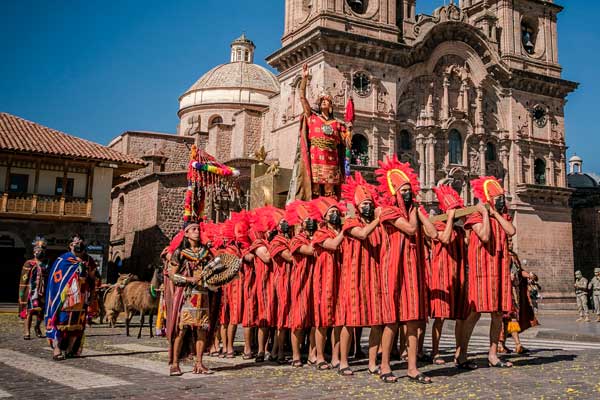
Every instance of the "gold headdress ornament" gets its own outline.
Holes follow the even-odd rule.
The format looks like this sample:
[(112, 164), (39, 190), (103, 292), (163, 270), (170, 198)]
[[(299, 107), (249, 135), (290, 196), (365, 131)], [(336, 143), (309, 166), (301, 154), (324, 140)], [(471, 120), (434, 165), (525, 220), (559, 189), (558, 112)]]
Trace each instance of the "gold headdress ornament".
[(504, 194), (504, 190), (499, 180), (492, 176), (484, 176), (473, 180), (472, 179), (470, 183), (474, 194), (478, 199), (484, 203), (489, 203), (493, 197), (499, 196)]
[(406, 184), (410, 184), (412, 193), (415, 195), (420, 191), (420, 186), (418, 179), (411, 166), (407, 163), (400, 162), (395, 154), (391, 157), (387, 156), (384, 161), (379, 161), (379, 167), (375, 172), (380, 189), (383, 193), (384, 197), (391, 197), (395, 196), (400, 187)]

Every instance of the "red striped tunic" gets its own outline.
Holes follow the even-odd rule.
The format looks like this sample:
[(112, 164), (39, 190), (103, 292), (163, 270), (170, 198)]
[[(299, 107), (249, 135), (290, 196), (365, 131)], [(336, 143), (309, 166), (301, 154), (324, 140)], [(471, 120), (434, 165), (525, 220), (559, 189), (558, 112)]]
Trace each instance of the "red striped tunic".
[[(464, 232), (461, 228), (453, 227), (449, 244), (444, 244), (438, 240), (432, 240), (430, 271), (428, 280), (429, 296), (429, 316), (433, 318), (464, 319), (469, 315), (469, 309), (465, 267), (466, 257), (466, 249)], [(446, 224), (438, 221), (435, 225), (437, 230), (442, 233), (445, 229)]]
[(380, 276), (382, 299), (382, 315), (383, 323), (388, 324), (393, 324), (397, 322), (400, 314), (399, 298), (400, 294), (400, 264), (402, 261), (402, 255), (404, 240), (404, 236), (401, 231), (391, 224), (393, 222), (402, 216), (406, 217), (405, 213), (398, 207), (388, 206), (382, 207), (380, 216), (382, 237), (380, 251)]
[(275, 327), (277, 306), (276, 301), (273, 274), (273, 267), (272, 263), (265, 264), (254, 252), (259, 248), (263, 246), (268, 249), (268, 243), (262, 239), (257, 239), (252, 244), (249, 249), (255, 256), (253, 261), (256, 280), (256, 296), (258, 308), (258, 327)]
[[(243, 316), (242, 323), (243, 327), (254, 327), (258, 326), (258, 313), (256, 276), (254, 268), (254, 263), (252, 262), (243, 261), (242, 265), (243, 281)], [(249, 253), (249, 249), (245, 249), (241, 254), (245, 255)]]
[(290, 309), (291, 305), (290, 292), (290, 282), (291, 266), (289, 262), (285, 261), (281, 254), (284, 250), (289, 250), (290, 242), (284, 235), (279, 234), (270, 242), (269, 251), (271, 255), (273, 266), (273, 276), (277, 307), (276, 312), (275, 324), (278, 329), (290, 328)]
[(382, 308), (382, 298), (378, 257), (380, 249), (380, 231), (378, 226), (364, 241), (355, 238), (349, 233), (354, 227), (362, 228), (367, 225), (358, 218), (347, 218), (342, 229), (345, 235), (342, 245), (342, 261), (340, 284), (341, 313), (343, 317), (343, 325), (354, 327), (383, 325)]
[(330, 251), (323, 248), (322, 245), (325, 240), (335, 238), (338, 234), (327, 227), (322, 227), (314, 233), (312, 244), (315, 248), (316, 258), (313, 274), (312, 286), (313, 292), (313, 305), (314, 327), (330, 327), (343, 325), (343, 316), (335, 311), (340, 311), (338, 295), (339, 287), (339, 273), (341, 257), (341, 252), (339, 248), (335, 251)]
[[(469, 302), (476, 312), (509, 312), (513, 311), (511, 278), (510, 273), (510, 259), (507, 236), (498, 221), (490, 217), (490, 240), (486, 243), (482, 243), (473, 229), (469, 237), (468, 260), (469, 264), (468, 285)], [(474, 224), (482, 223), (482, 216), (478, 213), (474, 213), (469, 216), (465, 225), (465, 229), (471, 229)], [(511, 218), (507, 215), (503, 215), (507, 219)]]
[(426, 273), (427, 263), (422, 228), (419, 222), (417, 230), (414, 236), (409, 236), (402, 234), (400, 246), (402, 250), (401, 256), (400, 289), (399, 316), (398, 320), (403, 322), (407, 321), (426, 320), (428, 313), (427, 305), (428, 306), (426, 282)]
[(312, 286), (313, 270), (315, 259), (313, 256), (308, 256), (300, 253), (299, 250), (303, 245), (310, 245), (310, 238), (303, 232), (291, 238), (290, 247), (294, 260), (291, 273), (291, 298), (290, 321), (290, 327), (294, 330), (305, 329), (313, 326), (313, 315)]

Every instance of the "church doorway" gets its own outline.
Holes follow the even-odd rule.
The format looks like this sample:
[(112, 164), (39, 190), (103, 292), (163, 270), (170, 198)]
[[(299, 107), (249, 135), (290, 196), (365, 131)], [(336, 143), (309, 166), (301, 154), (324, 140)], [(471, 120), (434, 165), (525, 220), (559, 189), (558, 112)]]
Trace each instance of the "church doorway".
[(0, 270), (2, 273), (2, 279), (0, 279), (0, 302), (15, 303), (18, 301), (19, 280), (22, 267), (26, 260), (25, 255), (25, 246), (21, 239), (15, 234), (8, 232), (0, 232)]

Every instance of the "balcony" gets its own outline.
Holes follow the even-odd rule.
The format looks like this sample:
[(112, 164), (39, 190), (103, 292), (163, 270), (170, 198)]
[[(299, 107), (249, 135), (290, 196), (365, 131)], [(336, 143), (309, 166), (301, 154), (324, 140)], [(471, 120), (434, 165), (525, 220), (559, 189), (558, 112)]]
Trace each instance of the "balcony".
[(0, 217), (13, 218), (55, 220), (87, 221), (91, 219), (92, 205), (92, 199), (69, 197), (47, 195), (27, 194), (3, 193), (0, 199)]

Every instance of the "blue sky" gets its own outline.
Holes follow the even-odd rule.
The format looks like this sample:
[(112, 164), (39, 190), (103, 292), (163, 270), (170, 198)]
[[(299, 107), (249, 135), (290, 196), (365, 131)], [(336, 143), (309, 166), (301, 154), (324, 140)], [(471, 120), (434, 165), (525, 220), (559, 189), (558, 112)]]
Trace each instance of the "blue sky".
[[(10, 0), (3, 2), (0, 17), (0, 47), (3, 51), (0, 66), (0, 111), (8, 112), (72, 134), (105, 144), (125, 130), (149, 130), (175, 133), (177, 122), (178, 97), (205, 72), (214, 66), (229, 61), (229, 43), (244, 31), (257, 45), (255, 62), (265, 65), (264, 58), (279, 48), (283, 25), (284, 1), (280, 0), (249, 1), (245, 0), (179, 0), (175, 1), (153, 0), (94, 1), (70, 0)], [(597, 66), (600, 62), (600, 25), (595, 21), (600, 12), (600, 1), (558, 0), (566, 8), (559, 16), (559, 58), (563, 68), (563, 78), (580, 82), (580, 88), (568, 97), (566, 122), (568, 157), (575, 152), (584, 159), (584, 170), (600, 172), (600, 157), (595, 156), (600, 146), (600, 136), (595, 129), (600, 115), (596, 107), (600, 102), (600, 77)], [(430, 14), (435, 7), (444, 4), (444, 0), (417, 0), (417, 12)]]

